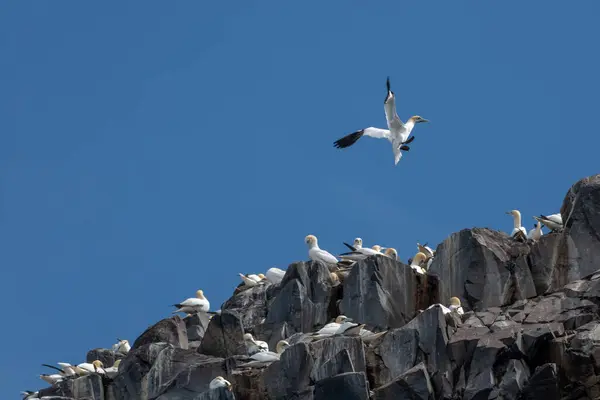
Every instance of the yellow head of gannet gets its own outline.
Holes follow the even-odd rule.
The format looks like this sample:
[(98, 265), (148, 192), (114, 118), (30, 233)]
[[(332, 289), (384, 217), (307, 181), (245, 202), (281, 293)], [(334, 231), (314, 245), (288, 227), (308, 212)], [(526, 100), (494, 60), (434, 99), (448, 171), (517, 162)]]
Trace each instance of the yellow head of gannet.
[(122, 360), (123, 359), (119, 359), (115, 361), (113, 365), (113, 368), (117, 368), (117, 370), (119, 366)]
[(305, 238), (305, 242), (309, 247), (310, 248), (316, 246), (317, 246), (318, 241), (315, 235), (307, 235)]
[(98, 360), (94, 360), (92, 363), (93, 366), (95, 371), (98, 372), (99, 372), (103, 371), (104, 365), (102, 361)]
[(230, 382), (225, 379), (221, 376), (218, 376), (212, 380), (209, 384), (209, 388), (211, 389), (215, 389), (219, 387), (226, 387), (230, 391), (232, 390), (232, 386)]
[(507, 211), (506, 214), (512, 215), (514, 220), (514, 228), (517, 228), (521, 227), (521, 214), (519, 210), (510, 210), (512, 211)]
[(378, 252), (381, 252), (381, 246), (379, 245), (373, 245), (372, 248), (372, 250), (374, 250)]
[(197, 290), (196, 295), (197, 298), (201, 299), (205, 299), (204, 295), (203, 294), (203, 290)]
[(424, 253), (420, 252), (419, 252), (415, 254), (412, 261), (411, 266), (418, 266), (427, 259), (427, 257)]
[(361, 238), (355, 238), (353, 244), (354, 247), (358, 249), (358, 248), (362, 248), (362, 246), (363, 242)]
[(262, 279), (260, 280), (265, 280), (266, 278), (266, 277), (263, 273), (259, 273), (258, 276), (260, 278)]
[(352, 319), (344, 315), (340, 315), (335, 319), (335, 323), (342, 324), (344, 322), (349, 321)]
[(461, 306), (461, 302), (459, 298), (457, 297), (451, 297), (449, 301), (449, 303), (451, 306), (455, 306), (457, 307)]
[(290, 347), (290, 343), (285, 340), (281, 340), (277, 343), (276, 347), (276, 351), (279, 355), (280, 354), (284, 352), (286, 348)]
[(384, 253), (385, 254), (395, 259), (399, 258), (398, 257), (397, 251), (393, 248), (387, 248)]
[(409, 121), (413, 121), (414, 124), (426, 122), (429, 122), (429, 120), (423, 118), (420, 116), (416, 115), (409, 118)]
[(339, 282), (339, 278), (337, 274), (333, 272), (330, 272), (330, 277), (331, 279), (334, 283)]

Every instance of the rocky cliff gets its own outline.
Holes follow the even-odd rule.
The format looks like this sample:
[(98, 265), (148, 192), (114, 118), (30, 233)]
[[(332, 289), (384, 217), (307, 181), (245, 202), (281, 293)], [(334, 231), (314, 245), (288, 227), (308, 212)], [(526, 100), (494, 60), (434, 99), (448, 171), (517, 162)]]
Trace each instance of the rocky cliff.
[[(566, 195), (561, 209), (564, 231), (545, 235), (537, 242), (524, 243), (513, 240), (504, 233), (483, 228), (467, 229), (454, 233), (439, 245), (427, 275), (419, 275), (406, 265), (377, 254), (355, 264), (341, 282), (332, 279), (326, 266), (309, 262), (291, 264), (279, 285), (265, 284), (238, 292), (222, 305), (222, 312), (211, 319), (203, 313), (182, 318), (176, 316), (162, 320), (143, 332), (119, 365), (119, 373), (113, 380), (94, 374), (64, 381), (38, 393), (51, 399), (133, 400), (286, 399), (467, 399), (599, 399), (600, 391), (600, 174), (577, 182)], [(248, 331), (274, 349), (278, 341), (285, 338), (290, 344), (279, 360), (266, 365), (243, 366), (249, 361), (242, 335)], [(382, 334), (368, 337), (339, 335), (318, 339), (310, 335), (341, 313)], [(450, 296), (459, 296), (466, 314), (448, 319), (440, 307), (427, 308), (434, 303), (447, 303)], [(91, 350), (87, 362), (100, 359), (110, 366), (119, 355), (105, 349)], [(209, 390), (208, 383), (219, 374), (232, 383), (232, 391), (222, 388)]]

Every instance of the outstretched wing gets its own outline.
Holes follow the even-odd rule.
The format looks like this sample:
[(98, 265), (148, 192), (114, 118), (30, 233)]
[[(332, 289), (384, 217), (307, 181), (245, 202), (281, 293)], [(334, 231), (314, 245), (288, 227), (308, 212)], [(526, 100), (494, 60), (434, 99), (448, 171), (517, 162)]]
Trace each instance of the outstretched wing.
[(375, 138), (383, 138), (390, 139), (390, 131), (388, 130), (371, 127), (354, 132), (334, 142), (334, 147), (339, 148), (345, 148), (350, 146), (354, 144), (359, 139), (364, 135), (369, 136)]
[(391, 91), (390, 87), (389, 76), (387, 82), (387, 90), (388, 90), (386, 98), (384, 102), (384, 109), (389, 130), (398, 131), (402, 129), (404, 125), (397, 115), (395, 101), (395, 94)]

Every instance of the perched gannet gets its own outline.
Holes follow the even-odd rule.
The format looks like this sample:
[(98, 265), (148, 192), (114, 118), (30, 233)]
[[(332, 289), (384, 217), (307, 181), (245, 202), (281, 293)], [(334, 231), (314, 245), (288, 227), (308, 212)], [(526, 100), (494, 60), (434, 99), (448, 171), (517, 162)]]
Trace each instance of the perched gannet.
[(244, 281), (245, 286), (252, 287), (257, 285), (261, 283), (267, 277), (261, 273), (257, 275), (256, 274), (252, 274), (246, 275), (239, 273), (240, 278)]
[(308, 253), (311, 260), (325, 264), (337, 264), (338, 261), (337, 258), (332, 255), (328, 252), (319, 248), (318, 243), (316, 236), (312, 235), (307, 235), (305, 238), (305, 243), (308, 245), (309, 251)]
[(188, 314), (192, 314), (197, 313), (201, 311), (208, 312), (210, 307), (210, 302), (204, 297), (202, 289), (196, 292), (196, 298), (189, 298), (182, 302), (178, 304), (172, 305), (178, 309), (172, 312), (174, 314), (178, 312), (183, 312)]
[(351, 318), (349, 318), (343, 315), (339, 315), (334, 321), (327, 324), (322, 328), (314, 334), (321, 336), (330, 336), (335, 334), (343, 323), (351, 321)]
[(397, 251), (393, 248), (386, 248), (385, 252), (383, 253), (387, 256), (397, 261), (399, 261), (398, 255)]
[(382, 252), (382, 247), (379, 245), (373, 245), (371, 249), (376, 252), (374, 253), (376, 254), (381, 254)]
[(424, 253), (427, 257), (428, 259), (434, 257), (435, 253), (436, 252), (429, 247), (428, 247), (426, 242), (424, 245), (417, 243), (418, 251)]
[(123, 340), (117, 338), (117, 343), (112, 346), (112, 350), (115, 352), (127, 353), (130, 351), (131, 347), (127, 339)]
[[(82, 363), (77, 365), (76, 368), (76, 372), (81, 375), (83, 374), (84, 375), (94, 373), (104, 373), (103, 366), (104, 368), (103, 362), (99, 360), (95, 360), (91, 363)], [(77, 371), (78, 368), (81, 371)]]
[(285, 275), (285, 271), (281, 269), (273, 267), (266, 271), (266, 279), (272, 283), (273, 284), (279, 284), (282, 280)]
[(520, 239), (526, 239), (527, 237), (527, 233), (526, 229), (522, 226), (521, 225), (521, 213), (517, 210), (510, 210), (512, 211), (507, 211), (506, 214), (514, 216), (513, 217), (514, 224), (514, 228), (511, 233), (511, 237), (513, 238)]
[(118, 369), (120, 364), (122, 360), (120, 359), (119, 359), (115, 361), (115, 362), (112, 367), (106, 368), (105, 367), (104, 371), (109, 378), (113, 379), (118, 373)]
[(331, 272), (330, 273), (330, 278), (332, 282), (334, 285), (340, 283), (340, 279), (337, 273)]
[(284, 352), (286, 348), (290, 346), (288, 342), (284, 340), (280, 340), (276, 346), (276, 352), (268, 351), (254, 353), (250, 358), (256, 361), (265, 362), (270, 362), (275, 361), (280, 359), (280, 355)]
[[(72, 376), (77, 375), (76, 368), (76, 367), (68, 363), (58, 362), (57, 364), (62, 367), (62, 371), (64, 371), (65, 376)], [(42, 364), (47, 367), (56, 368), (46, 364)]]
[(39, 377), (46, 382), (52, 385), (56, 384), (64, 379), (64, 376), (61, 374), (41, 374)]
[(216, 389), (220, 387), (226, 387), (230, 391), (232, 390), (232, 386), (230, 382), (225, 379), (221, 376), (218, 376), (212, 380), (209, 385), (209, 389)]
[(352, 251), (349, 253), (342, 253), (345, 254), (358, 253), (363, 254), (367, 256), (381, 253), (381, 246), (375, 245), (371, 248), (364, 248), (362, 245), (362, 238), (356, 238), (352, 246), (347, 243), (343, 242), (344, 245), (348, 247)]
[(527, 238), (532, 240), (537, 241), (540, 239), (543, 234), (541, 227), (541, 222), (539, 221), (538, 220), (536, 225), (535, 223), (533, 229), (530, 230), (527, 236)]
[(255, 340), (250, 332), (243, 335), (244, 342), (246, 346), (249, 355), (251, 356), (258, 352), (269, 351), (268, 345), (265, 341)]
[(545, 226), (552, 231), (558, 231), (563, 229), (563, 223), (561, 213), (556, 213), (558, 214), (554, 214), (546, 216), (542, 215), (534, 217), (533, 218), (540, 222)]
[(39, 399), (38, 394), (39, 396), (39, 392), (37, 391), (31, 391), (27, 390), (25, 391), (21, 391), (21, 395), (24, 396), (22, 400)]
[(418, 273), (421, 274), (426, 274), (426, 272), (425, 268), (423, 268), (421, 264), (426, 261), (427, 257), (424, 253), (420, 252), (418, 252), (413, 258), (410, 267)]
[(416, 123), (428, 122), (429, 121), (419, 116), (413, 116), (404, 124), (399, 118), (396, 111), (395, 96), (390, 87), (389, 76), (386, 83), (387, 87), (387, 94), (384, 103), (384, 109), (389, 130), (372, 127), (363, 129), (350, 134), (334, 142), (334, 146), (338, 148), (346, 148), (352, 145), (364, 135), (376, 138), (384, 138), (391, 142), (394, 155), (394, 163), (396, 166), (402, 156), (401, 150), (410, 151), (408, 144), (414, 140), (414, 136), (408, 140), (408, 138)]
[(448, 308), (452, 311), (457, 313), (459, 315), (463, 315), (464, 311), (461, 305), (461, 300), (457, 297), (451, 297), (450, 300), (450, 304)]

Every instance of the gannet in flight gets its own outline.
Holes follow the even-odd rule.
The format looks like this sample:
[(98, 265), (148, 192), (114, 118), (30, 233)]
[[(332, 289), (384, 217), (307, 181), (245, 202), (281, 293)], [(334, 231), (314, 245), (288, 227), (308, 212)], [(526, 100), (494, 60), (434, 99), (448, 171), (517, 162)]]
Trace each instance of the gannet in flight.
[(526, 240), (527, 238), (527, 232), (525, 228), (521, 225), (521, 213), (517, 210), (512, 210), (505, 213), (513, 216), (514, 225), (514, 229), (511, 233), (511, 237), (517, 239)]
[(410, 267), (418, 273), (421, 274), (426, 274), (426, 270), (421, 265), (421, 263), (425, 262), (427, 258), (427, 257), (424, 253), (420, 252), (418, 252), (413, 258)]
[(183, 312), (188, 314), (192, 314), (197, 313), (201, 311), (208, 312), (210, 307), (210, 302), (204, 297), (202, 289), (196, 292), (196, 298), (189, 298), (182, 302), (174, 305), (178, 309), (171, 313)]
[(276, 352), (268, 351), (258, 352), (253, 354), (250, 358), (256, 361), (263, 362), (270, 362), (274, 361), (279, 360), (281, 355), (290, 344), (284, 340), (280, 340), (276, 346)]
[(221, 376), (218, 376), (212, 380), (209, 384), (209, 389), (216, 389), (220, 387), (225, 387), (230, 391), (232, 391), (232, 386), (230, 382), (225, 379)]
[(307, 235), (305, 238), (305, 242), (308, 246), (309, 250), (308, 254), (310, 259), (314, 261), (320, 262), (326, 265), (331, 264), (337, 264), (338, 262), (337, 258), (332, 255), (328, 252), (319, 248), (318, 243), (316, 236), (312, 235)]
[(131, 347), (128, 341), (129, 340), (122, 340), (117, 338), (117, 343), (112, 346), (112, 350), (115, 352), (127, 353), (130, 351)]
[(250, 332), (243, 335), (244, 342), (246, 346), (249, 355), (251, 356), (256, 353), (265, 351), (269, 351), (268, 344), (264, 341), (259, 340), (255, 340)]
[(275, 284), (279, 284), (282, 280), (285, 275), (285, 271), (281, 269), (274, 267), (266, 271), (266, 279), (272, 283)]
[(402, 156), (401, 150), (409, 151), (409, 144), (414, 140), (414, 136), (409, 139), (409, 136), (416, 123), (428, 122), (429, 121), (419, 116), (413, 116), (404, 124), (399, 118), (396, 111), (395, 96), (390, 87), (389, 76), (386, 83), (387, 87), (387, 94), (384, 103), (384, 107), (387, 123), (389, 129), (382, 129), (373, 127), (369, 127), (350, 134), (334, 142), (334, 146), (338, 148), (345, 148), (351, 146), (364, 135), (376, 138), (384, 138), (390, 141), (394, 155), (394, 163), (396, 166)]
[(556, 213), (558, 214), (554, 214), (546, 216), (542, 215), (534, 217), (533, 218), (540, 222), (545, 226), (552, 231), (560, 231), (563, 227), (563, 223), (561, 213)]
[(538, 220), (536, 225), (535, 223), (533, 229), (530, 230), (527, 236), (527, 238), (532, 240), (534, 241), (538, 241), (541, 237), (543, 234), (541, 227), (541, 222), (539, 221)]

